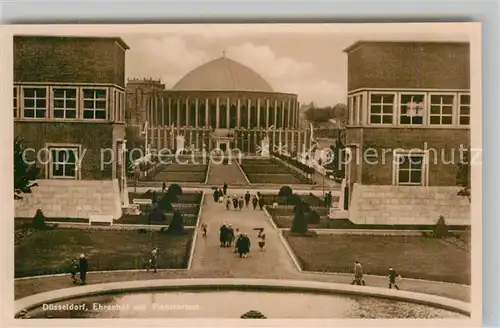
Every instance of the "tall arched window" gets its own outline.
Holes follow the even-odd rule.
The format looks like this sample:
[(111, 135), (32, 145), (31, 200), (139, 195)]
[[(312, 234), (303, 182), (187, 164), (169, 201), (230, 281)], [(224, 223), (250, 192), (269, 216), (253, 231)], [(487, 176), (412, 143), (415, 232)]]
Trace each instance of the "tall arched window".
[(284, 126), (282, 127), (287, 128), (290, 126), (289, 121), (289, 110), (288, 106), (285, 106), (283, 111), (284, 121)]
[(276, 128), (282, 128), (282, 121), (283, 115), (281, 107), (278, 106), (276, 109)]
[(178, 102), (174, 100), (173, 102), (172, 100), (171, 112), (171, 116), (172, 120), (171, 124), (173, 124), (176, 126), (178, 126)]
[[(275, 111), (273, 107), (269, 107), (269, 109), (268, 122), (269, 122), (267, 127), (269, 127), (275, 125), (274, 114)], [(274, 126), (275, 128), (277, 127), (275, 126)]]
[(259, 127), (266, 127), (266, 121), (267, 117), (266, 108), (265, 106), (261, 106), (259, 116), (260, 116)]
[(209, 117), (210, 127), (214, 129), (217, 125), (217, 120), (216, 113), (217, 111), (215, 102), (210, 104)]
[(229, 119), (229, 128), (236, 128), (237, 124), (237, 120), (238, 116), (237, 109), (236, 105), (232, 104), (230, 108)]
[(254, 128), (257, 127), (257, 110), (256, 106), (252, 105), (250, 109), (250, 128)]
[(222, 104), (220, 104), (219, 107), (219, 128), (227, 128), (227, 109), (226, 105)]
[(240, 123), (240, 127), (245, 128), (245, 130), (248, 126), (248, 109), (246, 105), (244, 104), (240, 106), (240, 115), (241, 120)]
[(203, 127), (207, 124), (206, 119), (206, 111), (205, 104), (203, 101), (200, 105), (199, 103), (198, 116), (198, 126)]
[(196, 126), (196, 102), (194, 101), (192, 101), (190, 105), (189, 118), (189, 126)]
[(179, 123), (181, 127), (182, 127), (186, 126), (187, 122), (186, 111), (186, 104), (182, 99), (180, 102), (179, 113), (180, 123)]

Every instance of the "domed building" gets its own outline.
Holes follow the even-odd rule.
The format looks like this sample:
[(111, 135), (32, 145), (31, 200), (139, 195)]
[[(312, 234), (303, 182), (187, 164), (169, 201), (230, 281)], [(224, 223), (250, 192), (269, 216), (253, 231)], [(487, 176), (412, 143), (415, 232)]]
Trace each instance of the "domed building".
[(299, 105), (296, 94), (276, 92), (268, 82), (252, 69), (223, 55), (200, 66), (189, 72), (169, 90), (159, 80), (145, 79), (140, 80), (136, 79), (128, 80), (127, 89), (127, 124), (132, 125), (143, 125), (147, 122), (149, 143), (152, 148), (177, 150), (181, 148), (185, 149), (210, 150), (218, 148), (224, 151), (237, 148), (246, 153), (258, 153), (263, 138), (267, 136), (273, 150), (273, 145), (286, 145), (289, 152), (299, 151), (299, 144), (306, 148), (309, 131), (299, 128)]

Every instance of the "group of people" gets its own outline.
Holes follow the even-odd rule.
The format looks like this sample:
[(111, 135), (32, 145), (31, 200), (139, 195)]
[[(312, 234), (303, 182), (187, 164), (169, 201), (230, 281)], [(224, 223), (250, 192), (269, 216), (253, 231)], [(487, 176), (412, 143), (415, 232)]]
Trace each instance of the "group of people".
[(256, 195), (251, 195), (249, 191), (246, 192), (244, 196), (237, 197), (236, 195), (230, 196), (227, 195), (228, 187), (225, 182), (222, 188), (214, 188), (213, 196), (214, 202), (218, 203), (222, 202), (225, 203), (226, 209), (230, 211), (232, 207), (235, 210), (241, 210), (246, 207), (249, 207), (251, 203), (255, 211), (259, 205), (260, 210), (263, 210), (264, 203), (262, 198), (258, 197), (259, 193)]
[[(366, 286), (366, 282), (363, 278), (363, 268), (360, 262), (359, 261), (355, 261), (354, 266), (354, 278), (351, 284), (354, 285), (361, 285)], [(390, 265), (388, 274), (389, 282), (389, 289), (392, 289), (393, 285), (398, 291), (400, 289), (396, 282), (396, 278), (397, 278), (401, 279), (401, 275), (397, 273), (395, 269), (391, 266)]]
[[(234, 229), (231, 224), (227, 224), (223, 223), (221, 226), (219, 231), (220, 247), (226, 248), (230, 248), (234, 246), (234, 252), (239, 254), (239, 258), (247, 258), (250, 251), (251, 246), (251, 242), (250, 238), (246, 232), (240, 232), (238, 228)], [(265, 236), (264, 229), (260, 228), (258, 236), (258, 244), (261, 251), (265, 250)]]
[(73, 283), (76, 284), (78, 283), (77, 276), (78, 272), (79, 274), (79, 279), (81, 284), (84, 285), (88, 282), (87, 281), (86, 275), (88, 271), (88, 262), (83, 253), (82, 252), (79, 259), (72, 259), (72, 261), (70, 269), (70, 275)]

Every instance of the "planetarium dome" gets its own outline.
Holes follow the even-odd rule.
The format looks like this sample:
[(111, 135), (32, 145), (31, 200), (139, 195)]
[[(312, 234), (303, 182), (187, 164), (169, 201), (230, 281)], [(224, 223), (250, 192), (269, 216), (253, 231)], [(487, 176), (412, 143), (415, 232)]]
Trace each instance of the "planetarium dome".
[(274, 92), (270, 84), (256, 72), (250, 68), (238, 62), (224, 56), (210, 61), (198, 67), (191, 71), (181, 79), (173, 86), (172, 90), (181, 91), (243, 91), (266, 92)]

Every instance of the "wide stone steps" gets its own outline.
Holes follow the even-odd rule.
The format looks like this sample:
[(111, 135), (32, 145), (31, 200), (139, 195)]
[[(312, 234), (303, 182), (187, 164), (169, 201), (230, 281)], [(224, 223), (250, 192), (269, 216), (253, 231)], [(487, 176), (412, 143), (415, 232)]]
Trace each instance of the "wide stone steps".
[(219, 161), (213, 161), (209, 164), (207, 184), (221, 187), (224, 183), (231, 185), (248, 186), (248, 182), (245, 176), (236, 161), (232, 160), (226, 164), (220, 164)]

